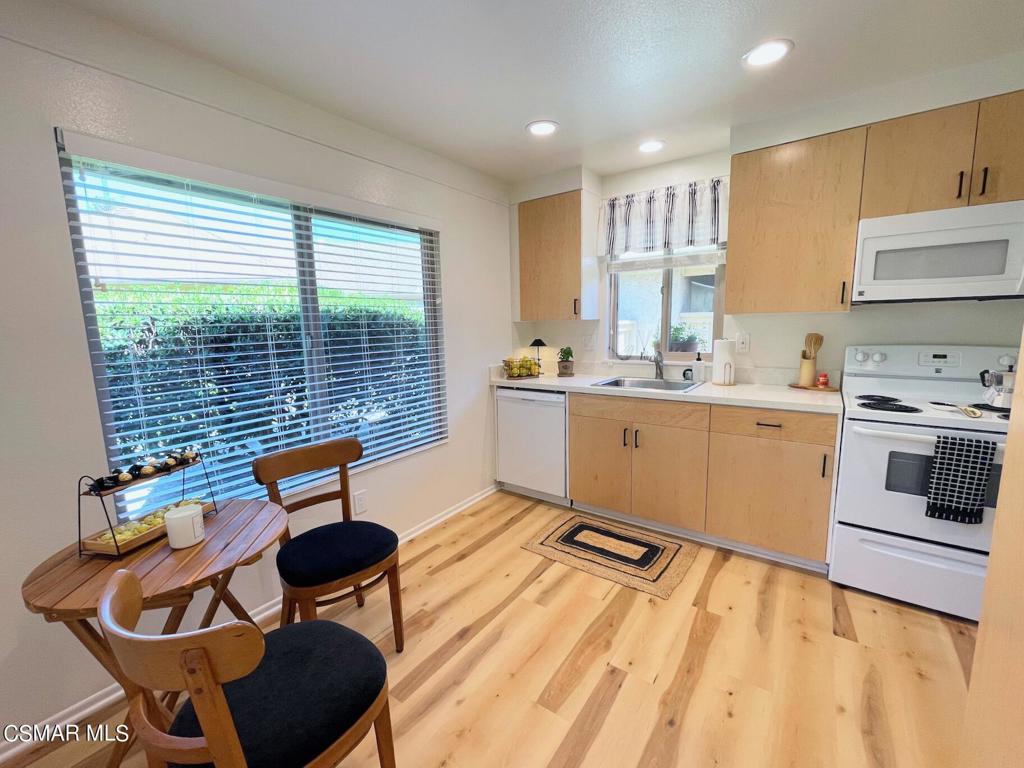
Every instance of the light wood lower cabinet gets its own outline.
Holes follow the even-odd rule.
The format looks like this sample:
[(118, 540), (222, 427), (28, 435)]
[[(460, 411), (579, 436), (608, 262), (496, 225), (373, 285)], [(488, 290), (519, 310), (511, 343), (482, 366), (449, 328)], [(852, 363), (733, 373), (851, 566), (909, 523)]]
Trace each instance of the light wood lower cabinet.
[(710, 438), (707, 497), (707, 530), (709, 534), (815, 561), (825, 560), (833, 466), (833, 447), (740, 435), (712, 433)]
[(572, 394), (569, 406), (569, 495), (576, 502), (693, 530), (704, 531), (709, 411), (708, 405), (610, 396)]
[(628, 514), (631, 510), (631, 466), (632, 444), (631, 422), (627, 421), (572, 415), (569, 421), (569, 495), (575, 501)]
[(703, 532), (705, 526), (706, 481), (708, 461), (708, 433), (704, 431), (634, 423), (632, 461), (632, 512), (637, 516), (674, 526)]

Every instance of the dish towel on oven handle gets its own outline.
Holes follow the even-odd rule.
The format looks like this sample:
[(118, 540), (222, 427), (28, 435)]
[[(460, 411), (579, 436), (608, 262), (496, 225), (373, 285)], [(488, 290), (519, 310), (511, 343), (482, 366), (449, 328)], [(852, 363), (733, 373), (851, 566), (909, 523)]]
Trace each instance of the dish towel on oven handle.
[(986, 440), (938, 435), (928, 487), (926, 513), (928, 517), (968, 524), (981, 524), (983, 519), (983, 510), (987, 487), (997, 447), (995, 442)]

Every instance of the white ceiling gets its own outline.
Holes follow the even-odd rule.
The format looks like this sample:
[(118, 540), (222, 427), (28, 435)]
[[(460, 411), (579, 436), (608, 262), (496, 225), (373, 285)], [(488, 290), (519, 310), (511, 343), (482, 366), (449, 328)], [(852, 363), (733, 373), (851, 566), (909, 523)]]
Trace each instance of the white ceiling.
[[(1019, 0), (695, 0), (382, 0), (363, 2), (343, 0), (69, 0), (74, 4), (343, 116), (512, 182), (582, 163), (602, 175), (726, 147), (731, 126), (797, 111), (865, 88), (1024, 50), (1024, 3)], [(774, 36), (796, 41), (795, 52), (774, 68), (752, 72), (740, 64), (740, 56), (757, 42)], [(562, 130), (544, 141), (526, 135), (523, 125), (537, 117), (558, 120)], [(635, 146), (648, 136), (667, 140), (665, 151), (641, 156)]]

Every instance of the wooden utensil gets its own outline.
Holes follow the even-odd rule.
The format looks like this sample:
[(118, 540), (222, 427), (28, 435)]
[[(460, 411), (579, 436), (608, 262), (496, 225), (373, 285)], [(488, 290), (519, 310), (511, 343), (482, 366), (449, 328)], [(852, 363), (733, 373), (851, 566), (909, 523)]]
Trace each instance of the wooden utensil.
[(816, 358), (817, 353), (820, 349), (823, 343), (823, 335), (819, 333), (808, 333), (805, 337), (805, 349), (808, 358), (812, 359)]

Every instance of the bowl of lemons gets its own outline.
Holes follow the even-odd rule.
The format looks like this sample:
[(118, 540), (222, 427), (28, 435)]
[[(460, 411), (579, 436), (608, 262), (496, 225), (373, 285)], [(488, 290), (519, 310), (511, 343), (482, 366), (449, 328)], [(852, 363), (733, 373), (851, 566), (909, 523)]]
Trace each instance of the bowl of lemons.
[(541, 369), (540, 364), (536, 359), (528, 357), (512, 357), (503, 360), (503, 365), (506, 377), (511, 379), (516, 378), (522, 378), (539, 377)]
[(203, 503), (198, 499), (186, 499), (179, 502), (153, 510), (140, 517), (126, 521), (114, 527), (112, 532), (108, 529), (82, 540), (82, 550), (111, 555), (122, 554), (133, 550), (166, 534), (165, 516), (171, 510), (179, 506)]

